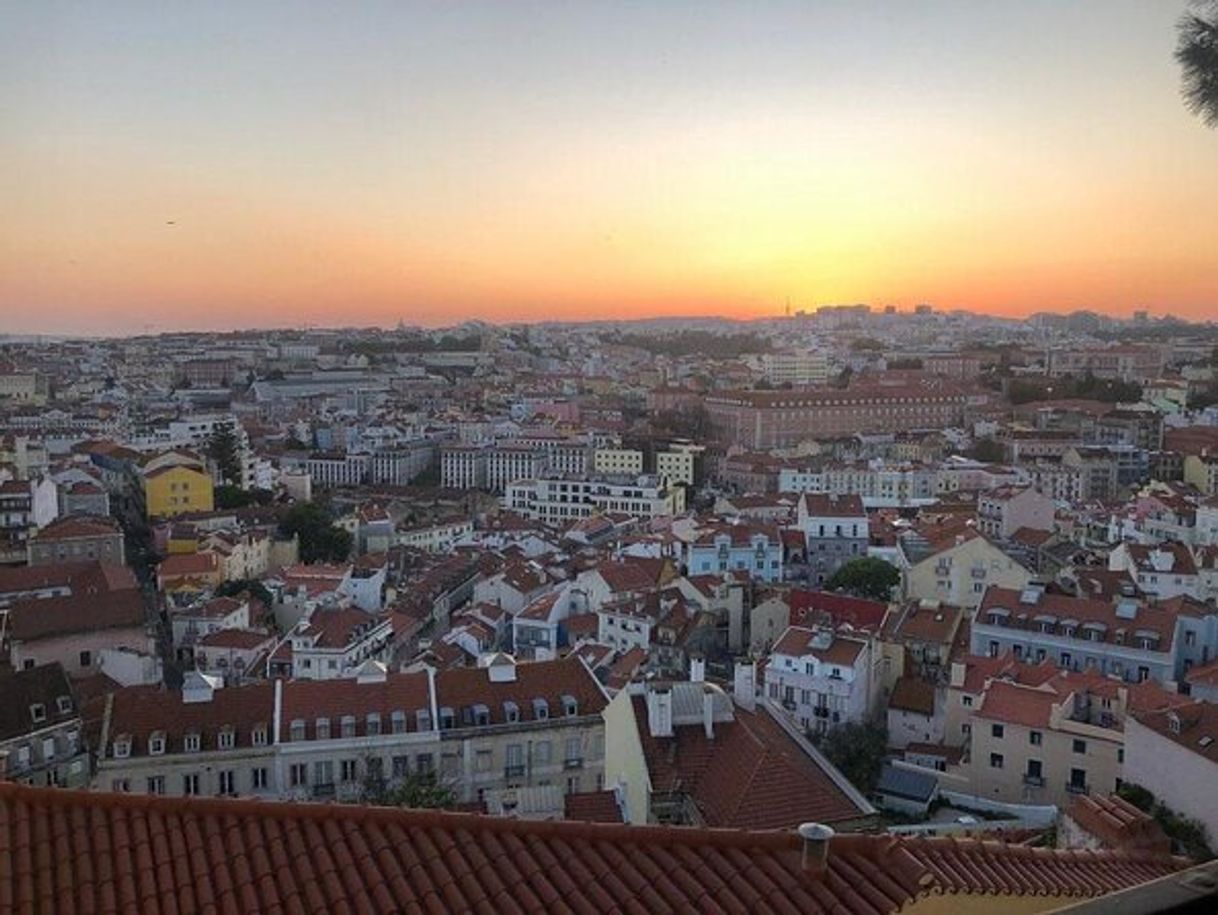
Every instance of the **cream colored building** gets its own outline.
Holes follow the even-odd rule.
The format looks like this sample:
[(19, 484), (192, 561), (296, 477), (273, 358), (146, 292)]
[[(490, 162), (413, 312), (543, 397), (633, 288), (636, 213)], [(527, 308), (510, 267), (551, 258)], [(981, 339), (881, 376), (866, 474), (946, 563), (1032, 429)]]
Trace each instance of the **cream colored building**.
[(913, 599), (936, 601), (973, 610), (979, 605), (988, 585), (1021, 590), (1034, 578), (1032, 573), (983, 537), (973, 536), (958, 540), (955, 544), (928, 556), (910, 566), (906, 575), (906, 596)]
[(656, 453), (656, 475), (667, 478), (670, 483), (678, 484), (693, 485), (695, 476), (695, 451), (683, 448)]
[(638, 475), (643, 473), (643, 451), (631, 449), (597, 449), (594, 453), (594, 472), (601, 474), (621, 474)]

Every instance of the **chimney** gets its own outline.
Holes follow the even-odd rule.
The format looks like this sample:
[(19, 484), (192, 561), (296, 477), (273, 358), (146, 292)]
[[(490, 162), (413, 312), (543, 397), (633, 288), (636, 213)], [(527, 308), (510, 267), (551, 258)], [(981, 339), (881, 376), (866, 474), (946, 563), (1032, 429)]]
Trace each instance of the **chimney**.
[(804, 823), (799, 826), (797, 831), (802, 841), (802, 868), (813, 873), (824, 873), (827, 868), (830, 842), (834, 835), (834, 830), (829, 826), (817, 823)]
[(690, 683), (701, 683), (705, 681), (705, 660), (701, 655), (691, 654), (689, 661), (690, 665), (689, 676)]
[(714, 740), (714, 725), (713, 721), (714, 707), (714, 690), (709, 684), (703, 684), (702, 691), (703, 720), (705, 735), (708, 740)]
[(669, 737), (673, 736), (672, 723), (672, 698), (669, 686), (653, 687), (647, 692), (648, 728), (652, 737)]
[(756, 687), (756, 663), (750, 659), (737, 661), (734, 668), (734, 676), (733, 691), (736, 703), (742, 708), (750, 712), (755, 709)]

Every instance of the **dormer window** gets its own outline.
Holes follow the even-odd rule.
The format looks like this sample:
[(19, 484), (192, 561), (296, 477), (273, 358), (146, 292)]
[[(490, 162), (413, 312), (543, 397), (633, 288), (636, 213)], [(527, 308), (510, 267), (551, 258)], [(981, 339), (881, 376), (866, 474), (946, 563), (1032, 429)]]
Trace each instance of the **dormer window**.
[(40, 703), (35, 703), (30, 705), (30, 713), (33, 723), (39, 723), (45, 722), (47, 716), (45, 704)]
[(432, 727), (431, 712), (425, 709), (416, 710), (416, 719), (417, 729), (421, 732), (431, 731)]
[(576, 699), (570, 695), (564, 695), (562, 698), (564, 713), (567, 717), (572, 717), (578, 715), (578, 704)]
[(66, 695), (57, 696), (57, 707), (58, 713), (62, 715), (71, 713), (73, 708), (72, 701), (70, 697)]
[(326, 740), (330, 739), (331, 733), (331, 722), (329, 718), (317, 718), (315, 721), (315, 738), (319, 740)]
[(267, 726), (259, 724), (255, 727), (251, 734), (251, 745), (258, 747), (265, 746), (267, 743), (268, 735)]
[(454, 711), (451, 707), (442, 707), (439, 711), (439, 721), (441, 730), (449, 730), (455, 727), (456, 721), (456, 717)]
[(295, 719), (291, 722), (290, 729), (290, 739), (294, 742), (304, 741), (306, 737), (305, 722), (303, 719)]
[(373, 736), (381, 734), (381, 721), (379, 713), (375, 712), (370, 712), (366, 718), (366, 735)]
[(164, 731), (155, 731), (149, 739), (149, 755), (163, 755), (165, 751), (166, 743)]
[(503, 703), (505, 719), (508, 723), (515, 723), (519, 722), (519, 708), (515, 702), (507, 701)]
[(188, 752), (196, 752), (200, 750), (201, 744), (200, 734), (197, 732), (189, 732), (184, 737), (184, 750)]
[(1172, 734), (1179, 735), (1181, 728), (1181, 722), (1179, 716), (1174, 712), (1169, 712), (1167, 716), (1168, 725), (1169, 729)]
[(355, 732), (356, 724), (354, 715), (344, 715), (340, 721), (340, 735), (344, 738), (350, 738), (355, 737)]
[(235, 733), (233, 727), (225, 725), (218, 734), (218, 746), (220, 750), (232, 749), (235, 744)]
[(486, 705), (478, 704), (473, 707), (473, 717), (475, 726), (487, 726), (490, 724), (489, 709)]
[(547, 720), (549, 716), (548, 702), (543, 698), (535, 698), (533, 702), (534, 720)]
[(124, 759), (129, 757), (131, 752), (131, 738), (127, 735), (119, 735), (115, 740), (113, 747), (113, 756), (116, 758)]
[(402, 710), (394, 710), (391, 715), (391, 730), (393, 734), (402, 734), (407, 732), (407, 726), (406, 713)]

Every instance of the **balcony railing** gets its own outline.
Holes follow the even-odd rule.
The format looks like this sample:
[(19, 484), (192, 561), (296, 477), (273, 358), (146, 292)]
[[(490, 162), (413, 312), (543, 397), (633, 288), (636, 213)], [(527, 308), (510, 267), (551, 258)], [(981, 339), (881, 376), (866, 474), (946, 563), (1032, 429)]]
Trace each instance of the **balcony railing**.
[(522, 763), (518, 765), (505, 765), (504, 770), (504, 778), (519, 778), (524, 776), (525, 772), (525, 767)]
[(1080, 795), (1085, 795), (1090, 793), (1090, 786), (1087, 784), (1080, 784), (1072, 782), (1066, 782), (1066, 791), (1071, 794)]
[(1045, 782), (1043, 776), (1039, 775), (1025, 774), (1023, 778), (1023, 784), (1036, 787), (1043, 787)]
[(329, 783), (315, 784), (312, 789), (313, 796), (318, 798), (325, 797), (333, 797), (336, 792), (336, 786), (333, 782)]
[(582, 768), (584, 764), (583, 758), (573, 758), (564, 759), (564, 769), (569, 770)]

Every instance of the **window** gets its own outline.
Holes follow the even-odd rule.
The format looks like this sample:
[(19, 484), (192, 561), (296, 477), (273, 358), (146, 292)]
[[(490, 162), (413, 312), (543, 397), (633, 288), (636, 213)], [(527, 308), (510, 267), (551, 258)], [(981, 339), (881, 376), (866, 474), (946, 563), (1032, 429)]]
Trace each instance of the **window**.
[(307, 766), (303, 763), (291, 764), (289, 771), (289, 783), (291, 787), (300, 787), (307, 784)]
[(406, 713), (402, 710), (394, 710), (391, 715), (391, 732), (394, 734), (402, 734), (407, 732), (407, 726)]
[(165, 783), (164, 776), (156, 775), (158, 776), (151, 776), (146, 779), (146, 793), (152, 795), (163, 795), (165, 792)]
[(200, 792), (199, 774), (195, 773), (189, 773), (182, 776), (182, 791), (183, 795), (198, 795)]
[(341, 761), (340, 771), (342, 782), (353, 782), (357, 780), (358, 764), (358, 760), (354, 759), (345, 759)]
[(1033, 730), (1029, 732), (1029, 741), (1031, 745), (1038, 746), (1042, 745), (1043, 739), (1043, 734), (1039, 731)]
[(580, 736), (574, 736), (567, 738), (565, 746), (564, 767), (569, 769), (582, 767), (583, 763), (582, 744)]
[(478, 749), (475, 754), (475, 771), (479, 773), (489, 772), (493, 764), (493, 752), (489, 749)]
[(79, 666), (83, 668), (87, 668), (91, 666), (91, 651), (86, 650), (79, 653)]
[(521, 744), (510, 744), (506, 746), (505, 755), (505, 778), (513, 778), (523, 776), (525, 771), (523, 747)]
[(1117, 750), (1117, 760), (1119, 764), (1124, 764), (1124, 759), (1125, 753), (1123, 748), (1119, 747)]
[(435, 770), (434, 759), (433, 755), (429, 753), (421, 753), (416, 758), (416, 773), (420, 775), (429, 775), (433, 774)]
[(343, 738), (350, 738), (355, 736), (355, 718), (351, 715), (346, 715), (341, 718), (340, 727), (340, 733)]
[(366, 722), (366, 734), (372, 736), (381, 734), (381, 722), (379, 713), (373, 712), (367, 715)]
[(313, 783), (315, 788), (328, 786), (332, 785), (334, 781), (333, 768), (333, 762), (329, 760), (319, 760), (314, 763), (314, 776)]
[(196, 752), (200, 750), (201, 744), (201, 738), (199, 733), (191, 731), (184, 736), (184, 750), (188, 752)]
[(996, 753), (992, 753), (990, 756), (990, 767), (997, 769), (1002, 769), (1004, 764), (1004, 758), (1002, 754)]
[(392, 770), (392, 777), (396, 779), (404, 779), (409, 773), (409, 757), (406, 755), (397, 755), (392, 757), (391, 762)]
[(131, 744), (129, 737), (124, 735), (116, 738), (113, 747), (113, 754), (115, 758), (126, 758), (130, 756)]
[(1086, 741), (1081, 739), (1074, 739), (1072, 745), (1072, 752), (1078, 754), (1085, 754), (1087, 750), (1086, 747)]
[(44, 704), (40, 703), (35, 703), (30, 705), (30, 712), (33, 723), (43, 723), (46, 719), (46, 708)]
[(1004, 726), (1001, 724), (992, 724), (991, 731), (993, 738), (1000, 739), (1004, 738)]
[(973, 697), (965, 694), (962, 698), (962, 703), (963, 707), (973, 707)]
[(153, 733), (149, 740), (149, 755), (162, 755), (165, 751), (165, 736), (163, 732), (158, 731)]
[(505, 701), (504, 706), (505, 720), (509, 723), (517, 723), (519, 720), (519, 708), (515, 702), (509, 701)]
[(533, 745), (533, 759), (535, 764), (539, 766), (549, 766), (552, 760), (552, 743), (548, 740), (544, 740), (538, 742)]
[(116, 778), (111, 780), (111, 790), (115, 792), (121, 792), (125, 793), (130, 791), (130, 781), (126, 778)]
[(235, 743), (235, 732), (231, 726), (226, 726), (219, 731), (218, 742), (219, 749), (232, 749)]
[(305, 740), (305, 723), (303, 719), (295, 719), (291, 722), (290, 729), (290, 740), (296, 742)]
[(235, 774), (233, 770), (221, 770), (218, 774), (218, 794), (223, 795), (231, 795), (235, 794)]
[(59, 696), (57, 699), (57, 707), (58, 713), (62, 715), (70, 713), (72, 710), (72, 699), (68, 696)]
[(258, 725), (253, 730), (251, 736), (251, 745), (257, 747), (266, 746), (268, 735), (267, 729), (265, 725)]
[(269, 775), (267, 767), (257, 767), (251, 770), (251, 787), (255, 790), (265, 790), (269, 784)]

